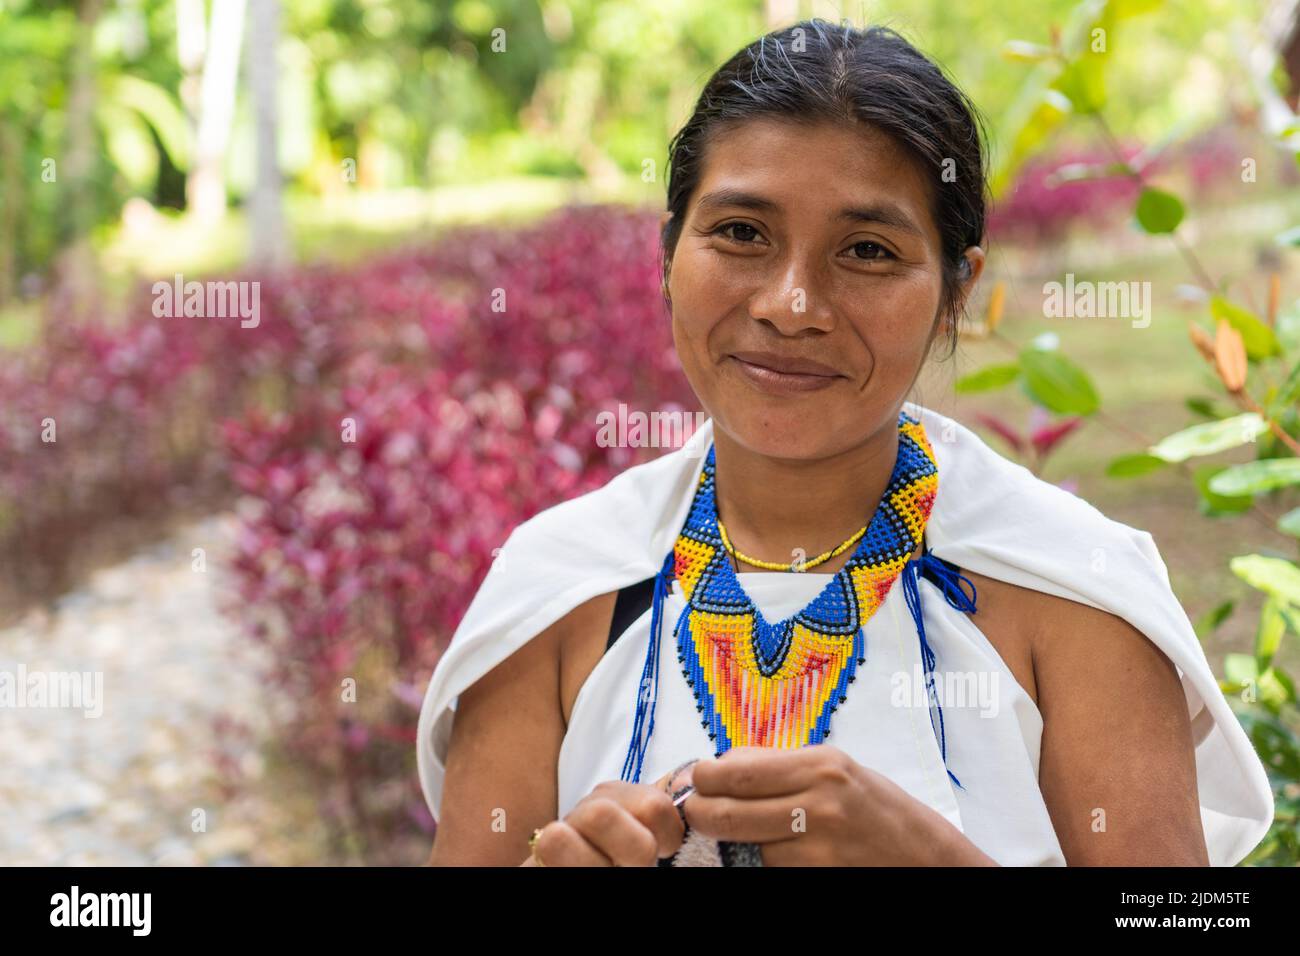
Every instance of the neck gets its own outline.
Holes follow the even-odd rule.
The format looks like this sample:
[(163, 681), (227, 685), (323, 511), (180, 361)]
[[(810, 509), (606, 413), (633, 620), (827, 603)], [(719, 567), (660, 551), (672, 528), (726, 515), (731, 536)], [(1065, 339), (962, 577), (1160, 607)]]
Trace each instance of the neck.
[[(808, 561), (840, 545), (870, 521), (888, 485), (898, 454), (897, 416), (864, 443), (836, 456), (815, 460), (778, 459), (752, 452), (718, 429), (714, 432), (717, 512), (735, 551), (764, 561), (787, 564), (794, 561), (800, 549)], [(841, 554), (810, 570), (817, 573), (833, 573), (849, 561), (861, 542), (861, 538)], [(738, 565), (741, 572), (765, 571), (742, 561)]]

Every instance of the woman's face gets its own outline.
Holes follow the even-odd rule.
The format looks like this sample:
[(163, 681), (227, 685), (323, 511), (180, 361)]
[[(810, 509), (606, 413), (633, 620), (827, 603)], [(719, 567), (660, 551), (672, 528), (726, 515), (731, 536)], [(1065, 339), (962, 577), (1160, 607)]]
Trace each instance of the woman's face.
[(886, 135), (868, 126), (800, 125), (765, 117), (722, 132), (711, 140), (670, 267), (669, 284), (675, 345), (688, 379), (716, 427), (753, 452), (777, 458), (818, 459), (859, 446), (896, 419), (896, 411), (913, 384), (938, 328), (942, 283), (940, 235), (932, 218), (925, 179), (909, 155)]

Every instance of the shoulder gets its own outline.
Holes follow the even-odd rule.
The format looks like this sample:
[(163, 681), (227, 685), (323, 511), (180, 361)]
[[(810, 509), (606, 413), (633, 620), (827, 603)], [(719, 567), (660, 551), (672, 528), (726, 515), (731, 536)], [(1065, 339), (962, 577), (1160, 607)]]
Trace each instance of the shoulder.
[(1070, 688), (1078, 700), (1111, 700), (1127, 692), (1162, 693), (1169, 697), (1182, 696), (1177, 670), (1167, 655), (1137, 627), (1114, 613), (1050, 594), (1036, 593), (1032, 599), (1033, 611), (1030, 639), (1035, 668), (1041, 682), (1049, 691)]
[[(978, 612), (971, 618), (1037, 705), (1042, 694), (1081, 684), (1091, 677), (1104, 681), (1112, 671), (1122, 671), (1169, 691), (1176, 689), (1167, 676), (1176, 673), (1168, 657), (1138, 629), (1117, 614), (1069, 599), (964, 569), (962, 573), (972, 581), (978, 594)], [(1104, 698), (1106, 693), (1079, 685), (1074, 693), (1078, 699)]]

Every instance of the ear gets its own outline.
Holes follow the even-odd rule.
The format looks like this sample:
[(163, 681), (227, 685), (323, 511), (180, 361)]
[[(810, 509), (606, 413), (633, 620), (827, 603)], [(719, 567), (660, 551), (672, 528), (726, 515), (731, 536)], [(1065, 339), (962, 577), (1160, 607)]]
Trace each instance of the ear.
[(963, 266), (964, 276), (961, 281), (961, 301), (958, 305), (962, 305), (969, 297), (983, 272), (986, 262), (986, 254), (980, 246), (970, 246), (963, 252), (963, 260), (967, 264)]
[(665, 211), (661, 216), (659, 222), (659, 230), (661, 234), (665, 227), (672, 217), (671, 211)]

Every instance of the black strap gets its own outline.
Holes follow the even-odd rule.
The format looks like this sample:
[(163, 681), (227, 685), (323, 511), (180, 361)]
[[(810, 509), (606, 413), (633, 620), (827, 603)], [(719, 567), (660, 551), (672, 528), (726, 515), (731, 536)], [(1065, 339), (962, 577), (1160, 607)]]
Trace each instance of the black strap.
[[(627, 629), (649, 609), (652, 604), (654, 577), (626, 586), (618, 591), (605, 651), (608, 651)], [(927, 562), (922, 575), (942, 590), (944, 585)], [(958, 573), (962, 570), (956, 565), (931, 553), (932, 558), (938, 560)]]
[(643, 581), (632, 584), (620, 589), (617, 596), (608, 637), (606, 651), (610, 649), (618, 638), (651, 606), (653, 598), (653, 587), (657, 578), (652, 577)]
[[(922, 572), (922, 577), (926, 578), (936, 585), (940, 590), (944, 590), (944, 583), (937, 575), (937, 573), (927, 561)], [(930, 553), (928, 558), (939, 562), (956, 574), (961, 574), (961, 568), (952, 562), (941, 558), (937, 555)]]

